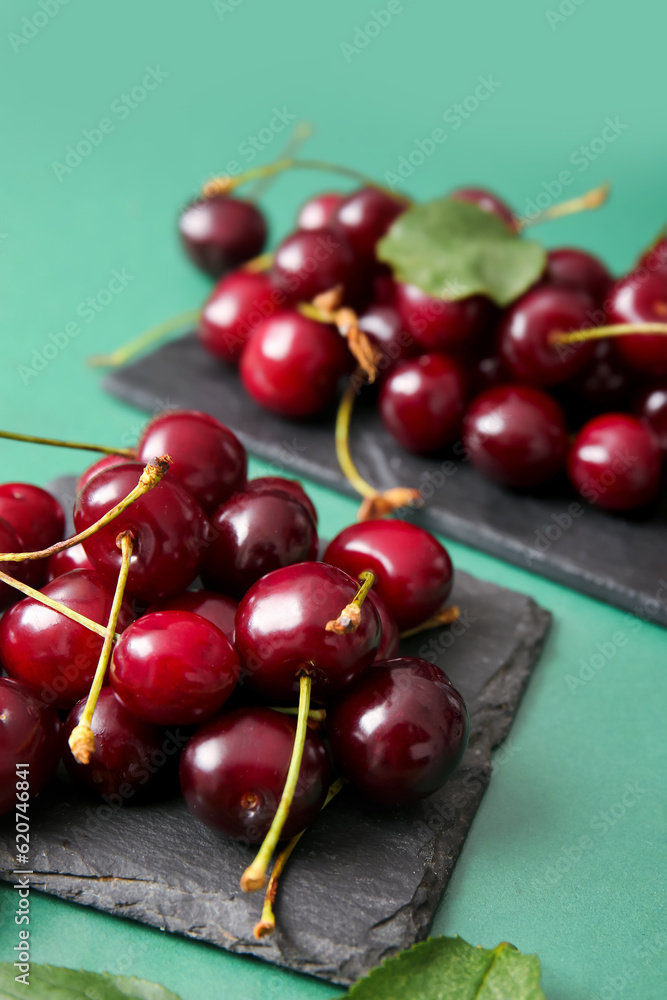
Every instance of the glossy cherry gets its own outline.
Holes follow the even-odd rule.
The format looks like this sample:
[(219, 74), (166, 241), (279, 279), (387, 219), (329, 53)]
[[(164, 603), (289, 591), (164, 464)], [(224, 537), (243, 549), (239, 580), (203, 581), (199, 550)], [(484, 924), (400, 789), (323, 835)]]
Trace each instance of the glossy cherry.
[(218, 509), (212, 518), (213, 539), (207, 551), (202, 570), (202, 577), (206, 586), (240, 599), (252, 585), (267, 573), (289, 565), (315, 559), (318, 549), (318, 540), (316, 526), (309, 512), (297, 499), (279, 490), (239, 493)]
[(508, 205), (500, 198), (488, 189), (477, 187), (465, 187), (457, 189), (450, 193), (450, 197), (455, 200), (464, 201), (477, 205), (480, 209), (496, 216), (507, 225), (510, 230), (516, 231), (517, 227), (516, 217)]
[[(39, 700), (31, 690), (16, 680), (2, 677), (0, 681), (0, 815), (10, 811), (14, 812), (28, 823), (29, 815), (22, 807), (17, 811), (17, 803), (24, 803), (40, 793), (55, 772), (60, 758), (60, 724), (57, 711)], [(22, 765), (21, 774), (17, 774), (17, 765)]]
[(419, 625), (441, 608), (451, 592), (453, 580), (453, 567), (448, 553), (438, 540), (425, 529), (405, 521), (379, 519), (348, 525), (330, 543), (324, 554), (324, 561), (343, 570), (355, 577), (368, 568), (376, 575), (374, 589), (384, 601), (402, 632)]
[(446, 352), (478, 339), (495, 320), (495, 310), (489, 300), (480, 295), (450, 301), (434, 298), (428, 295), (416, 286), (398, 282), (395, 291), (395, 305), (404, 327), (423, 351)]
[(185, 611), (158, 611), (143, 616), (125, 631), (115, 646), (110, 672), (111, 685), (122, 704), (134, 715), (149, 722), (165, 725), (187, 725), (205, 720), (215, 714), (230, 696), (238, 678), (239, 662), (231, 643), (219, 629), (200, 615)]
[(299, 211), (297, 219), (297, 227), (301, 230), (315, 230), (330, 227), (341, 204), (345, 198), (343, 194), (335, 192), (328, 192), (314, 196), (306, 201)]
[(467, 457), (476, 468), (489, 478), (503, 485), (516, 488), (534, 487), (550, 479), (564, 467), (568, 443), (568, 438), (564, 415), (558, 403), (545, 392), (528, 386), (516, 385), (501, 385), (483, 392), (470, 405), (464, 419), (463, 442)]
[(258, 493), (272, 491), (276, 489), (289, 494), (306, 508), (317, 526), (318, 520), (317, 512), (310, 498), (299, 481), (278, 476), (267, 476), (256, 478), (248, 481), (243, 488), (243, 492), (250, 493)]
[(406, 805), (429, 795), (439, 789), (459, 764), (467, 746), (470, 726), (467, 709), (463, 698), (440, 668), (426, 660), (415, 658), (399, 658), (372, 664), (327, 710), (327, 733), (335, 766), (371, 801), (386, 805)]
[(78, 494), (98, 472), (120, 465), (127, 463), (128, 459), (127, 456), (109, 454), (105, 454), (81, 473), (76, 482), (76, 493)]
[(199, 341), (205, 349), (228, 364), (237, 364), (249, 335), (261, 320), (271, 315), (286, 302), (285, 293), (275, 287), (268, 273), (237, 270), (222, 278), (213, 290), (204, 306), (198, 324), (197, 333)]
[(403, 361), (395, 367), (383, 382), (379, 399), (379, 410), (384, 426), (403, 447), (418, 454), (427, 454), (439, 451), (454, 441), (460, 433), (465, 401), (465, 381), (463, 372), (457, 363), (444, 354), (426, 354), (414, 359)]
[(244, 350), (240, 366), (241, 379), (248, 394), (263, 407), (284, 417), (297, 418), (312, 416), (329, 406), (335, 398), (339, 380), (349, 370), (352, 359), (345, 340), (334, 326), (320, 323), (293, 310), (285, 310), (264, 321), (255, 329)]
[(637, 417), (621, 413), (608, 413), (595, 418), (582, 427), (571, 446), (568, 462), (568, 471), (571, 482), (580, 494), (591, 503), (608, 510), (623, 511), (643, 506), (655, 498), (659, 490), (661, 453), (658, 440), (652, 429)]
[(371, 602), (378, 614), (382, 631), (380, 643), (376, 652), (375, 662), (393, 658), (398, 655), (400, 639), (400, 631), (397, 623), (386, 604), (377, 591), (371, 591), (366, 599)]
[(599, 306), (603, 303), (613, 283), (613, 278), (607, 267), (599, 258), (588, 252), (574, 248), (558, 248), (547, 251), (547, 262), (542, 281), (548, 285), (568, 288), (586, 294)]
[(640, 393), (635, 404), (635, 412), (646, 422), (650, 425), (658, 440), (663, 453), (667, 453), (667, 382), (663, 382), (657, 385), (650, 386)]
[[(0, 623), (0, 661), (8, 674), (25, 684), (45, 703), (67, 709), (87, 694), (97, 665), (103, 642), (101, 637), (84, 626), (31, 598), (25, 598), (5, 613)], [(42, 593), (103, 626), (107, 625), (113, 598), (113, 589), (95, 570), (75, 569), (58, 577), (42, 588)], [(123, 601), (117, 629), (120, 633), (133, 621), (134, 615), (128, 602)]]
[(247, 455), (245, 449), (233, 432), (208, 414), (190, 410), (167, 412), (156, 417), (147, 424), (137, 446), (138, 460), (145, 464), (166, 453), (173, 460), (167, 476), (178, 480), (198, 502), (206, 513), (211, 513), (245, 484), (247, 473)]
[(312, 677), (312, 701), (323, 703), (344, 687), (374, 659), (381, 639), (381, 627), (377, 612), (371, 603), (364, 602), (361, 608), (361, 622), (356, 631), (342, 635), (325, 629), (327, 623), (338, 618), (342, 611), (353, 599), (357, 590), (357, 581), (338, 568), (321, 563), (305, 562), (269, 573), (253, 585), (240, 603), (236, 618), (235, 642), (244, 670), (242, 681), (262, 697), (277, 701), (293, 701), (299, 691), (299, 677), (304, 670)]
[[(13, 553), (27, 550), (22, 539), (16, 531), (4, 518), (0, 517), (0, 551), (4, 553)], [(28, 562), (14, 562), (2, 561), (0, 565), (2, 571), (24, 583), (31, 581), (31, 571)], [(0, 582), (0, 609), (4, 608), (18, 600), (21, 593), (4, 582)]]
[(262, 213), (253, 203), (229, 196), (217, 196), (195, 200), (183, 210), (179, 220), (179, 231), (185, 251), (195, 265), (214, 277), (218, 277), (228, 270), (246, 262), (263, 252), (267, 237), (267, 225)]
[(339, 285), (343, 286), (345, 301), (349, 301), (358, 284), (357, 266), (355, 256), (344, 235), (332, 229), (324, 229), (300, 230), (287, 237), (276, 250), (272, 271), (272, 278), (276, 286), (286, 294), (290, 302), (309, 302), (316, 296)]
[(335, 226), (344, 233), (358, 261), (368, 261), (374, 259), (377, 242), (388, 230), (393, 222), (407, 207), (405, 202), (378, 188), (368, 186), (353, 192), (344, 199), (338, 209), (335, 219)]
[(93, 566), (88, 557), (82, 544), (80, 543), (56, 553), (49, 558), (47, 570), (47, 578), (49, 582), (59, 576), (72, 570), (81, 568), (93, 570)]
[[(637, 324), (647, 322), (667, 323), (667, 272), (656, 271), (648, 276), (630, 275), (616, 284), (612, 290), (606, 307), (609, 324)], [(633, 333), (615, 338), (619, 353), (624, 362), (634, 370), (653, 376), (667, 375), (667, 335)]]
[(157, 611), (185, 611), (199, 615), (215, 625), (226, 637), (233, 646), (234, 640), (234, 623), (238, 602), (231, 597), (209, 590), (201, 589), (192, 591), (188, 590), (174, 597), (153, 603), (147, 610), (147, 614)]
[(417, 343), (412, 335), (405, 330), (403, 322), (396, 308), (392, 304), (373, 303), (362, 312), (358, 319), (358, 325), (369, 337), (382, 356), (378, 366), (379, 373), (385, 372), (398, 362), (404, 359), (421, 353), (421, 347)]
[[(61, 504), (52, 494), (35, 485), (22, 483), (0, 483), (0, 516), (13, 527), (21, 539), (25, 550), (34, 551), (46, 548), (63, 538), (65, 527), (65, 516)], [(26, 562), (23, 570), (26, 582), (37, 589), (46, 582), (47, 572), (47, 559)]]
[[(293, 718), (267, 708), (251, 707), (230, 711), (201, 727), (190, 740), (181, 758), (180, 772), (181, 788), (188, 807), (199, 820), (229, 836), (252, 843), (262, 842), (278, 807), (287, 775), (294, 742), (296, 724)], [(324, 742), (310, 728), (307, 732), (296, 790), (282, 835), (286, 839), (292, 837), (315, 819), (325, 799), (330, 779), (330, 766)]]
[[(169, 471), (164, 479), (130, 506), (120, 515), (85, 541), (83, 547), (94, 566), (114, 587), (121, 563), (121, 553), (116, 541), (119, 534), (130, 530), (135, 538), (127, 584), (127, 593), (147, 602), (178, 594), (188, 587), (198, 574), (203, 552), (208, 542), (210, 527), (200, 506), (187, 490), (175, 479), (168, 480)], [(77, 533), (90, 526), (131, 491), (136, 486), (143, 471), (142, 463), (126, 463), (97, 473), (77, 496), (74, 511), (74, 522)]]

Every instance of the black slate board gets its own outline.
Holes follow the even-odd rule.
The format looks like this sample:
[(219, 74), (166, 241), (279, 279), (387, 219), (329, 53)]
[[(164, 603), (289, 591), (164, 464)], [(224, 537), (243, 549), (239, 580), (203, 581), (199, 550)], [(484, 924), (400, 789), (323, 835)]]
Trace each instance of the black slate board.
[[(373, 810), (348, 787), (329, 805), (303, 837), (282, 877), (276, 911), (279, 929), (274, 936), (257, 942), (251, 933), (261, 911), (261, 894), (246, 896), (239, 889), (239, 877), (255, 852), (208, 829), (193, 818), (179, 796), (159, 804), (120, 808), (101, 804), (60, 775), (31, 807), (31, 887), (69, 900), (329, 980), (346, 986), (389, 955), (424, 937), (492, 773), (491, 752), (507, 735), (550, 625), (550, 615), (527, 597), (457, 571), (453, 599), (463, 612), (458, 624), (406, 639), (401, 652), (425, 657), (440, 664), (465, 697), (471, 714), (471, 740), (462, 764), (443, 789), (412, 809)], [(14, 814), (0, 822), (0, 879), (13, 880)]]
[[(427, 503), (421, 511), (405, 514), (427, 527), (660, 624), (667, 625), (667, 509), (634, 518), (609, 515), (568, 493), (566, 486), (550, 487), (547, 496), (514, 495), (491, 483), (465, 463), (419, 457), (405, 452), (384, 430), (372, 404), (364, 404), (362, 396), (353, 419), (353, 456), (361, 474), (379, 490), (399, 485), (422, 489)], [(270, 461), (287, 474), (302, 474), (333, 489), (355, 494), (339, 470), (334, 448), (334, 413), (303, 423), (282, 420), (263, 411), (244, 393), (236, 372), (210, 358), (191, 335), (168, 344), (149, 355), (108, 375), (104, 384), (111, 393), (151, 413), (176, 406), (207, 411), (232, 428), (251, 452)]]

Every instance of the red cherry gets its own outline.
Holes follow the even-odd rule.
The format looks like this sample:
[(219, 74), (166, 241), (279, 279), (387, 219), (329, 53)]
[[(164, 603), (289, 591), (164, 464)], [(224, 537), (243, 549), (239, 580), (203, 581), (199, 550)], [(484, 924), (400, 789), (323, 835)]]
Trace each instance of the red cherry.
[(338, 567), (355, 577), (365, 570), (371, 570), (376, 576), (374, 589), (384, 601), (402, 631), (413, 628), (431, 617), (446, 601), (451, 591), (453, 579), (453, 569), (448, 553), (436, 538), (423, 528), (405, 521), (377, 519), (350, 525), (342, 530), (330, 543), (323, 557), (325, 562)]
[[(265, 838), (278, 807), (289, 768), (296, 728), (295, 720), (281, 713), (264, 708), (242, 708), (224, 714), (200, 728), (188, 743), (181, 759), (181, 788), (188, 807), (200, 821), (236, 839), (257, 843)], [(290, 838), (310, 824), (317, 816), (326, 796), (330, 779), (330, 766), (324, 743), (310, 728), (307, 732), (296, 790), (282, 834), (283, 838)]]
[[(46, 548), (59, 541), (64, 537), (65, 523), (65, 515), (61, 505), (53, 495), (38, 486), (22, 483), (0, 483), (0, 516), (13, 527), (21, 539), (25, 550), (36, 551)], [(46, 582), (47, 570), (47, 559), (28, 561), (25, 565), (25, 581), (37, 589)]]
[(618, 351), (618, 338), (605, 340), (598, 340), (595, 345), (595, 350), (591, 359), (584, 368), (568, 381), (568, 385), (598, 412), (624, 406), (637, 376), (625, 364)]
[(245, 449), (233, 432), (211, 416), (195, 411), (169, 411), (151, 420), (145, 428), (137, 446), (138, 460), (144, 463), (150, 462), (157, 456), (168, 454), (173, 461), (168, 476), (177, 479), (199, 503), (206, 513), (211, 513), (245, 484), (247, 472), (247, 455)]
[(441, 787), (461, 761), (468, 742), (470, 724), (465, 701), (447, 677), (436, 665), (418, 658), (398, 658), (371, 666), (347, 688), (327, 711), (327, 734), (336, 767), (373, 802), (390, 805), (409, 804), (431, 794)]
[(317, 511), (302, 485), (299, 481), (276, 476), (267, 476), (249, 480), (243, 488), (243, 493), (272, 491), (276, 489), (289, 494), (306, 508), (317, 526), (318, 520)]
[[(5, 613), (0, 623), (0, 661), (8, 674), (25, 684), (45, 703), (68, 709), (88, 693), (103, 644), (103, 637), (32, 598), (25, 598)], [(107, 626), (113, 598), (113, 590), (97, 572), (85, 569), (76, 569), (58, 577), (42, 588), (42, 593), (60, 602), (70, 609), (102, 625)], [(120, 633), (135, 619), (131, 606), (124, 600), (117, 628)]]
[(285, 310), (262, 322), (255, 330), (247, 344), (242, 356), (240, 368), (242, 382), (249, 395), (263, 407), (284, 417), (297, 418), (312, 416), (329, 406), (335, 398), (339, 380), (350, 368), (351, 356), (345, 340), (333, 326), (320, 323), (297, 312)]
[(431, 297), (416, 286), (398, 282), (396, 286), (395, 305), (404, 326), (407, 331), (424, 351), (445, 352), (458, 348), (477, 338), (494, 322), (495, 312), (489, 300), (479, 294), (451, 301)]
[(226, 276), (216, 285), (204, 306), (199, 322), (197, 332), (199, 341), (207, 351), (229, 364), (237, 364), (248, 337), (260, 321), (275, 312), (286, 300), (285, 294), (274, 287), (269, 274), (265, 272), (256, 273), (240, 270)]
[(495, 194), (487, 189), (476, 187), (464, 187), (451, 192), (449, 197), (454, 200), (465, 201), (477, 205), (480, 209), (496, 216), (507, 225), (511, 231), (517, 231), (517, 221), (515, 215), (507, 204)]
[(581, 495), (590, 502), (608, 510), (623, 511), (642, 506), (653, 500), (658, 493), (660, 480), (660, 448), (658, 440), (650, 427), (636, 417), (620, 413), (611, 413), (596, 417), (581, 428), (571, 447), (568, 464), (568, 471), (571, 482)]
[(642, 268), (651, 273), (656, 272), (667, 274), (667, 238), (663, 237), (655, 241), (651, 247), (643, 253), (637, 264), (636, 271), (640, 272)]
[[(4, 518), (0, 517), (0, 550), (4, 553), (12, 553), (26, 551), (23, 541), (16, 531)], [(29, 567), (29, 561), (23, 562), (14, 562), (2, 561), (0, 565), (1, 570), (16, 579), (25, 583), (30, 581), (32, 572)], [(5, 608), (19, 599), (21, 593), (4, 582), (0, 582), (0, 609)]]
[(345, 197), (342, 193), (329, 192), (314, 196), (304, 203), (299, 212), (297, 220), (297, 225), (299, 230), (315, 230), (330, 227), (338, 209)]
[(485, 391), (473, 401), (464, 418), (463, 442), (469, 459), (476, 468), (489, 478), (506, 486), (517, 488), (532, 487), (551, 479), (564, 465), (568, 439), (563, 412), (553, 398), (541, 391), (528, 386), (514, 385), (503, 385)]
[(662, 451), (667, 453), (667, 383), (646, 388), (640, 395), (636, 403), (636, 412), (644, 421), (650, 425), (659, 442)]
[(62, 575), (72, 570), (81, 568), (93, 570), (93, 566), (88, 557), (82, 544), (75, 545), (54, 554), (48, 559), (47, 578), (49, 582)]
[(427, 454), (439, 451), (454, 441), (460, 432), (465, 400), (465, 382), (463, 372), (455, 362), (443, 354), (427, 354), (413, 360), (406, 360), (397, 365), (384, 381), (380, 391), (379, 408), (383, 424), (403, 447), (418, 454)]
[[(649, 322), (665, 323), (667, 319), (667, 273), (657, 272), (648, 276), (630, 275), (616, 283), (606, 306), (609, 324), (637, 324)], [(635, 370), (653, 376), (667, 375), (667, 336), (658, 334), (633, 334), (616, 338), (617, 349), (625, 363)]]
[(357, 259), (361, 261), (374, 259), (377, 241), (385, 235), (393, 222), (407, 207), (404, 202), (384, 191), (370, 186), (356, 190), (343, 200), (336, 214), (335, 227), (344, 233)]
[(108, 454), (103, 456), (95, 462), (82, 473), (77, 480), (76, 486), (77, 495), (98, 472), (118, 466), (127, 463), (128, 459), (126, 456)]
[(369, 338), (382, 354), (382, 358), (378, 365), (378, 370), (383, 371), (388, 369), (398, 362), (421, 352), (420, 346), (415, 342), (414, 337), (404, 329), (404, 325), (395, 307), (389, 304), (370, 304), (359, 317), (358, 322), (359, 328), (368, 334)]
[(187, 725), (201, 721), (214, 715), (229, 698), (238, 678), (239, 662), (231, 643), (216, 626), (199, 615), (184, 611), (160, 611), (145, 615), (126, 630), (117, 642), (110, 671), (111, 686), (122, 703), (134, 716), (161, 725)]
[(375, 662), (391, 659), (398, 655), (400, 636), (398, 625), (386, 604), (377, 592), (371, 591), (367, 598), (373, 605), (378, 614), (381, 625), (381, 639), (376, 653)]
[[(2, 677), (0, 681), (0, 815), (12, 811), (19, 815), (16, 807), (18, 803), (24, 803), (38, 795), (55, 772), (60, 758), (59, 718), (55, 710), (41, 702), (27, 687), (15, 680)], [(24, 829), (17, 826), (17, 831)]]
[(306, 562), (269, 573), (253, 585), (240, 603), (236, 618), (235, 642), (244, 668), (243, 681), (262, 697), (279, 701), (291, 700), (299, 691), (299, 676), (304, 669), (312, 676), (312, 699), (323, 704), (374, 659), (381, 637), (381, 627), (376, 609), (365, 601), (361, 608), (361, 623), (355, 632), (341, 635), (325, 629), (328, 622), (337, 619), (356, 594), (357, 582), (339, 569), (322, 563)]
[(349, 301), (352, 292), (358, 285), (356, 258), (344, 235), (331, 229), (300, 230), (287, 237), (275, 252), (272, 274), (273, 281), (288, 297), (290, 302), (309, 302), (319, 294), (330, 290), (339, 285), (343, 285), (345, 302)]
[(588, 295), (596, 304), (601, 305), (605, 299), (613, 282), (612, 276), (604, 263), (594, 255), (576, 248), (559, 248), (548, 251), (546, 269), (541, 281), (549, 285), (568, 288)]
[(196, 266), (214, 277), (218, 277), (228, 270), (246, 262), (260, 254), (265, 246), (267, 235), (266, 221), (260, 210), (252, 203), (228, 196), (215, 196), (194, 201), (183, 210), (179, 220), (180, 235), (185, 251)]
[(238, 603), (230, 597), (208, 590), (202, 589), (194, 591), (186, 591), (172, 598), (156, 602), (149, 607), (147, 613), (159, 611), (185, 611), (199, 615), (215, 625), (226, 637), (233, 646), (234, 640), (234, 621)]

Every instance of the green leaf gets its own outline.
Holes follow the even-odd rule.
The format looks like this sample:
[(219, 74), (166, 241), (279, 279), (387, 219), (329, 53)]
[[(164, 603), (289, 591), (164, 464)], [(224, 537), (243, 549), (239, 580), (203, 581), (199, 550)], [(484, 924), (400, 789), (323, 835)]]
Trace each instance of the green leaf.
[(14, 979), (21, 972), (11, 962), (0, 963), (0, 997), (9, 999), (30, 997), (30, 1000), (129, 1000), (181, 1000), (178, 996), (160, 985), (131, 977), (109, 975), (46, 965), (30, 964), (29, 987)]
[(377, 256), (391, 266), (398, 280), (415, 285), (431, 296), (449, 300), (463, 298), (473, 294), (485, 294), (501, 306), (511, 303), (539, 278), (545, 267), (546, 255), (544, 248), (536, 242), (522, 239), (496, 216), (482, 210), (474, 204), (449, 198), (442, 198), (430, 202), (415, 204), (398, 217), (377, 247)]
[(540, 966), (538, 956), (524, 955), (509, 944), (503, 943), (491, 950), (474, 947), (461, 938), (434, 937), (388, 960), (354, 985), (346, 996), (350, 1000), (545, 1000), (540, 984)]

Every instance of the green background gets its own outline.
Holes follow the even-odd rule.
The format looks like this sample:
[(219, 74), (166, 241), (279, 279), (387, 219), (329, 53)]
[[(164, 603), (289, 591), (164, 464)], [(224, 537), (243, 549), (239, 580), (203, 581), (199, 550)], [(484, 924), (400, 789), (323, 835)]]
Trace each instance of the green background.
[[(239, 0), (229, 4), (69, 0), (36, 31), (25, 23), (41, 10), (37, 0), (8, 0), (0, 13), (1, 175), (0, 204), (1, 424), (8, 429), (127, 444), (136, 439), (143, 417), (100, 392), (99, 374), (85, 367), (86, 356), (124, 343), (145, 328), (202, 302), (208, 283), (183, 261), (173, 233), (177, 209), (207, 176), (223, 170), (231, 159), (249, 166), (246, 138), (270, 127), (275, 108), (317, 125), (306, 154), (346, 162), (381, 179), (438, 127), (448, 136), (407, 179), (405, 189), (426, 198), (461, 183), (484, 183), (502, 192), (519, 212), (549, 187), (564, 169), (573, 178), (562, 194), (569, 197), (608, 179), (615, 185), (611, 202), (603, 211), (553, 223), (538, 232), (548, 245), (576, 243), (601, 253), (614, 269), (623, 270), (665, 221), (664, 5), (656, 0), (625, 4), (595, 0), (536, 2), (444, 4), (441, 0), (407, 0), (364, 49), (342, 49), (365, 40), (356, 31), (387, 3)], [(532, 595), (555, 614), (555, 625), (432, 929), (490, 947), (503, 939), (541, 956), (548, 1000), (608, 1000), (663, 996), (667, 949), (665, 929), (665, 631), (454, 543), (450, 545), (457, 566)], [(332, 997), (334, 987), (34, 894), (31, 936), (34, 960), (132, 974), (162, 982), (188, 1000)], [(0, 446), (3, 479), (46, 480), (85, 467), (85, 456), (6, 442)], [(335, 185), (335, 180), (301, 173), (278, 181), (265, 198), (275, 235), (286, 231), (304, 194)], [(89, 155), (59, 179), (52, 165), (106, 116), (115, 127)], [(313, 487), (325, 534), (331, 534), (354, 518), (354, 503)], [(621, 629), (629, 638), (588, 681), (572, 691), (565, 680)], [(123, 291), (87, 323), (77, 307), (106, 287), (115, 268), (132, 277)], [(124, 119), (111, 107), (144, 78), (148, 66), (167, 75)], [(0, 958), (7, 958), (14, 942), (11, 889), (0, 891)], [(481, 77), (493, 79), (493, 93), (456, 128), (454, 106), (473, 93)], [(78, 319), (80, 332), (33, 376), (48, 339)], [(288, 130), (269, 140), (255, 163), (276, 157)], [(600, 149), (607, 118), (617, 122), (617, 138)], [(15, 38), (23, 30), (34, 35), (25, 44)], [(53, 13), (58, 0), (42, 0)]]

